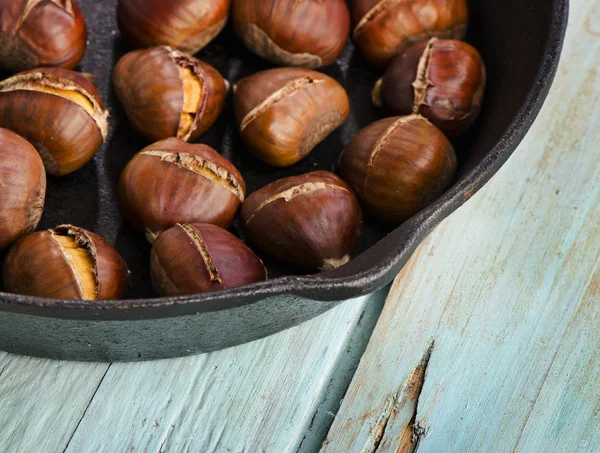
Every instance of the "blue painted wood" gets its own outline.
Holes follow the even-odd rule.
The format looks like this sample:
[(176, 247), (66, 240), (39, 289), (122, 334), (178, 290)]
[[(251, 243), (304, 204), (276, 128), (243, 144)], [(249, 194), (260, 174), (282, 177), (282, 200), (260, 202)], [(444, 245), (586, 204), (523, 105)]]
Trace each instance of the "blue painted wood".
[(423, 453), (484, 452), (600, 452), (600, 311), (598, 281), (600, 253), (600, 91), (600, 40), (593, 28), (600, 20), (599, 2), (574, 1), (564, 57), (555, 85), (536, 125), (510, 161), (486, 188), (439, 227), (422, 246), (396, 280), (378, 324), (321, 452), (413, 452)]
[(141, 363), (104, 364), (63, 362), (24, 357), (0, 353), (0, 451), (30, 453), (79, 452), (179, 452), (236, 451), (295, 451), (302, 447), (305, 436), (320, 442), (333, 419), (326, 413), (335, 409), (350, 381), (383, 305), (387, 290), (347, 302), (303, 325), (255, 342), (213, 353), (184, 358)]

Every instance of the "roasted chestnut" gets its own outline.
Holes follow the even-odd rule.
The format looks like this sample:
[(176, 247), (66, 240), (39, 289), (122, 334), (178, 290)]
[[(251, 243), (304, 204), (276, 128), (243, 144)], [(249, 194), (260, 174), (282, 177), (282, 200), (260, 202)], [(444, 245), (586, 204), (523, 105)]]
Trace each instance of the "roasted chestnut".
[(7, 291), (31, 296), (64, 299), (99, 300), (120, 298), (124, 291), (129, 273), (125, 261), (114, 249), (99, 236), (81, 228), (70, 225), (62, 225), (53, 229), (33, 233), (23, 237), (12, 246), (5, 260), (3, 270), (3, 280)]
[(120, 178), (119, 193), (125, 215), (135, 227), (146, 232), (150, 243), (163, 231), (178, 223), (212, 223), (226, 228), (230, 226), (240, 205), (244, 200), (246, 188), (244, 180), (234, 165), (209, 146), (200, 144), (190, 144), (175, 138), (171, 138), (152, 144), (136, 154), (123, 171)]
[(33, 146), (20, 136), (6, 129), (0, 128), (0, 188), (0, 249), (3, 249), (23, 235), (29, 233), (35, 229), (41, 218), (45, 201), (46, 183), (46, 174), (41, 159)]
[(478, 51), (468, 44), (461, 41), (433, 39), (417, 43), (395, 58), (387, 69), (383, 77), (377, 82), (373, 91), (373, 102), (393, 114), (420, 114), (428, 119), (447, 135), (454, 136), (461, 134), (474, 122), (480, 112), (486, 80), (486, 72), (484, 64)]
[(54, 66), (72, 69), (76, 67), (83, 57), (86, 49), (87, 34), (85, 21), (79, 6), (75, 0), (0, 0), (0, 65), (12, 71), (19, 71), (44, 66)]
[(352, 5), (352, 17), (354, 25), (353, 39), (364, 58), (373, 64), (382, 67), (386, 67), (395, 55), (401, 53), (411, 45), (415, 43), (431, 37), (461, 39), (465, 37), (468, 20), (468, 11), (467, 0), (353, 0)]
[(235, 32), (249, 49), (260, 56), (280, 65), (315, 68), (333, 63), (342, 52), (348, 39), (350, 30), (350, 14), (344, 0), (315, 1), (311, 0), (234, 0), (232, 11), (232, 21)]
[(353, 138), (340, 156), (339, 165), (340, 175), (354, 190), (368, 212), (384, 221), (397, 224), (406, 220), (437, 199), (448, 187), (452, 181), (456, 168), (456, 156), (452, 146), (444, 134), (419, 114), (402, 117), (393, 117), (380, 120), (364, 128)]
[(91, 159), (105, 140), (108, 132), (108, 113), (105, 109), (96, 89), (90, 80), (83, 74), (61, 68), (40, 68), (33, 70), (25, 71), (0, 82), (0, 126), (12, 130), (25, 138), (37, 149), (43, 160), (47, 173), (58, 176), (70, 173), (80, 168)]
[(276, 68), (254, 74), (241, 80), (234, 88), (234, 114), (243, 142), (258, 158), (271, 165), (281, 167), (292, 165), (307, 156), (316, 146), (345, 121), (349, 113), (349, 101), (345, 90), (335, 79), (318, 72), (301, 68)]
[(286, 178), (276, 181), (249, 195), (242, 207), (241, 214), (242, 225), (251, 242), (272, 255), (291, 264), (307, 269), (332, 270), (349, 261), (351, 252), (357, 243), (362, 231), (363, 223), (363, 216), (357, 199), (347, 184), (334, 174), (326, 171), (317, 171), (302, 175)]
[(132, 126), (148, 139), (154, 141), (176, 136), (184, 140), (193, 140), (205, 132), (217, 119), (223, 108), (228, 88), (228, 84), (213, 67), (191, 56), (168, 47), (157, 47), (130, 52), (122, 57), (113, 71), (113, 82), (116, 93)]
[(194, 54), (205, 46), (221, 32), (227, 22), (230, 0), (119, 0), (117, 7), (117, 22), (122, 36), (134, 47), (150, 47), (160, 45), (167, 45)]
[(232, 288), (267, 279), (267, 272), (262, 262), (251, 249), (246, 246), (242, 241), (227, 231), (215, 225), (198, 223), (186, 224), (176, 224), (176, 225), (162, 233), (154, 243), (151, 253), (151, 270), (152, 282), (156, 292), (162, 296), (192, 294)]

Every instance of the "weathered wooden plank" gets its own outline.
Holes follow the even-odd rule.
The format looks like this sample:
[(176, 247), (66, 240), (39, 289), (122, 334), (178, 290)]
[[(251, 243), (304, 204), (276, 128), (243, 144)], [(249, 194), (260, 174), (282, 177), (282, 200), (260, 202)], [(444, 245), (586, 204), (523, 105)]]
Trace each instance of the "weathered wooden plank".
[(600, 270), (597, 269), (587, 288), (581, 305), (570, 323), (553, 363), (515, 450), (520, 453), (536, 451), (586, 452), (593, 453), (598, 452), (600, 444), (600, 399), (598, 395), (600, 387), (600, 294)]
[(65, 448), (91, 400), (97, 387), (109, 365), (96, 363), (72, 364), (68, 362), (52, 361), (26, 357), (0, 352), (0, 452), (58, 452)]
[(67, 448), (66, 452), (98, 451), (161, 452), (228, 452), (294, 452), (312, 443), (317, 446), (332, 420), (327, 411), (334, 410), (350, 380), (380, 311), (386, 294), (385, 290), (376, 294), (347, 302), (305, 324), (259, 341), (217, 352), (193, 357), (152, 362), (112, 364), (96, 393)]
[[(600, 451), (600, 438), (597, 433), (600, 396), (594, 384), (599, 378), (597, 339), (593, 337), (582, 351), (581, 329), (597, 329), (600, 305), (588, 302), (598, 291), (592, 289), (600, 255), (600, 167), (600, 116), (598, 62), (600, 58), (600, 41), (585, 27), (598, 3), (575, 0), (563, 59), (555, 85), (542, 114), (516, 154), (487, 187), (437, 229), (421, 247), (396, 280), (378, 324), (321, 451), (326, 452), (410, 452), (493, 452), (513, 451), (518, 444), (522, 452), (577, 451), (549, 439), (561, 435), (585, 451)], [(587, 382), (576, 382), (558, 371), (563, 365)], [(537, 441), (553, 428), (555, 432), (538, 448)], [(570, 350), (580, 345), (580, 357), (568, 357)], [(578, 391), (584, 392), (572, 401), (566, 399)], [(587, 400), (579, 412), (576, 401)], [(558, 401), (550, 397), (557, 394), (564, 396)]]

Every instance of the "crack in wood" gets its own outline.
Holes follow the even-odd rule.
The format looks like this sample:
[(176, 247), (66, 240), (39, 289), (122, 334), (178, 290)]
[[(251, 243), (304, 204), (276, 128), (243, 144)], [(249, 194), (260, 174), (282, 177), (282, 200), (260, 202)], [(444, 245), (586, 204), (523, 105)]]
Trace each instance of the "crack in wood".
[(382, 448), (387, 448), (385, 438), (386, 430), (393, 425), (393, 421), (401, 412), (405, 413), (409, 410), (412, 415), (409, 422), (404, 427), (395, 450), (396, 453), (415, 453), (422, 438), (426, 437), (426, 429), (417, 420), (418, 401), (424, 385), (427, 368), (435, 342), (431, 340), (413, 370), (396, 393), (392, 395), (387, 395), (374, 428), (370, 431), (370, 435), (360, 453), (377, 453)]

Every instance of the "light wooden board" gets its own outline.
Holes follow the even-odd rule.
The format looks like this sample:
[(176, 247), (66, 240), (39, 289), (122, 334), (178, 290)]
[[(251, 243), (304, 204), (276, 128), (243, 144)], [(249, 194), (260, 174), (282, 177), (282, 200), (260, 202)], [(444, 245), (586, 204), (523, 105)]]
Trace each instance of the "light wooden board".
[(600, 452), (600, 299), (599, 279), (600, 237), (600, 39), (591, 27), (600, 22), (600, 10), (598, 1), (574, 0), (564, 56), (553, 90), (539, 118), (518, 151), (485, 189), (447, 220), (424, 243), (394, 283), (379, 322), (323, 446), (322, 453), (353, 452), (462, 452)]
[(7, 354), (0, 355), (0, 451), (5, 452), (158, 452), (222, 452), (298, 451), (306, 435), (320, 443), (332, 421), (327, 412), (335, 411), (358, 363), (382, 307), (387, 291), (383, 290), (376, 294), (347, 302), (305, 324), (265, 339), (214, 353), (185, 358), (142, 363), (86, 364), (34, 359)]

